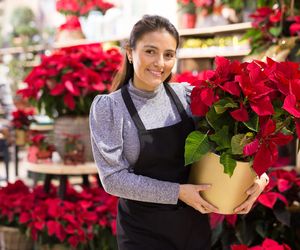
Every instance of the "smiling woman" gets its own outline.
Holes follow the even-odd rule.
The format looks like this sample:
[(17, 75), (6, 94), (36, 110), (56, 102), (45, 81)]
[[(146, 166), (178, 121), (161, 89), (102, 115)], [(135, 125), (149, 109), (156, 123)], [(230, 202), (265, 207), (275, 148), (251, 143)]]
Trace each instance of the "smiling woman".
[(101, 182), (107, 192), (120, 197), (119, 201), (117, 225), (117, 234), (118, 246), (120, 250), (151, 249), (199, 249), (204, 250), (210, 248), (210, 233), (208, 219), (205, 214), (217, 210), (199, 195), (199, 190), (208, 189), (207, 185), (197, 185), (187, 184), (190, 168), (184, 166), (184, 146), (187, 135), (194, 130), (194, 124), (187, 100), (188, 84), (169, 83), (172, 76), (171, 72), (176, 60), (176, 51), (179, 41), (178, 33), (174, 26), (165, 18), (158, 16), (145, 16), (134, 25), (126, 50), (123, 67), (115, 79), (113, 87), (115, 91), (107, 95), (100, 95), (96, 97), (92, 105), (90, 115), (90, 122), (93, 152), (99, 171)]

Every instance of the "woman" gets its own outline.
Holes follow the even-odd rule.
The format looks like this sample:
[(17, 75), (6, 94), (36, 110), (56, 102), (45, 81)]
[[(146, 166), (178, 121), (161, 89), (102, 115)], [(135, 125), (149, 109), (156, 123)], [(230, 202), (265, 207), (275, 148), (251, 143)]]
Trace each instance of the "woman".
[[(123, 69), (117, 78), (114, 87), (115, 91), (108, 95), (97, 96), (92, 104), (90, 120), (94, 156), (103, 186), (107, 192), (120, 197), (118, 206), (117, 233), (118, 246), (120, 250), (173, 249), (210, 249), (210, 229), (206, 213), (219, 211), (215, 207), (208, 203), (200, 196), (199, 192), (209, 188), (209, 185), (196, 185), (186, 184), (189, 172), (189, 167), (184, 167), (184, 146), (187, 135), (194, 130), (194, 125), (186, 98), (187, 88), (184, 84), (168, 84), (171, 77), (171, 71), (175, 63), (179, 39), (178, 33), (174, 26), (165, 18), (158, 16), (150, 16), (146, 15), (134, 25), (126, 51), (126, 56)], [(261, 181), (249, 190), (249, 199), (238, 208), (237, 212), (245, 212), (249, 211), (254, 201), (265, 186)]]

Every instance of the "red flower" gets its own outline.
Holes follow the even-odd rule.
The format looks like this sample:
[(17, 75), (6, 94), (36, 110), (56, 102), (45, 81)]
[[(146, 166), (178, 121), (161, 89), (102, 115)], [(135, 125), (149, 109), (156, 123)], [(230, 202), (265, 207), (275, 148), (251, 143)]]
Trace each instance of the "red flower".
[(17, 110), (12, 112), (13, 120), (12, 118), (12, 123), (15, 128), (20, 129), (28, 130), (29, 127), (33, 119), (32, 118), (35, 112), (35, 110), (31, 108), (27, 109), (17, 109)]
[(106, 11), (114, 6), (113, 4), (106, 2), (102, 0), (57, 0), (56, 5), (57, 12), (58, 11), (64, 13), (62, 14), (79, 16), (82, 15), (87, 15), (90, 11), (95, 10), (101, 11), (104, 14)]
[(276, 132), (276, 123), (270, 119), (265, 122), (261, 122), (261, 128), (255, 141), (244, 147), (244, 155), (246, 156), (255, 154), (254, 158), (253, 167), (256, 172), (259, 176), (262, 174), (271, 166), (277, 161), (278, 155), (278, 150), (277, 145), (285, 145), (294, 138), (290, 135), (285, 135), (280, 132)]
[(122, 56), (116, 48), (104, 51), (100, 44), (88, 44), (63, 48), (56, 51), (53, 55), (47, 56), (43, 56), (41, 64), (33, 69), (24, 80), (28, 87), (17, 92), (24, 97), (29, 99), (40, 108), (44, 108), (47, 114), (52, 117), (56, 113), (59, 115), (87, 115), (89, 112), (90, 105), (95, 96), (100, 93), (107, 93), (110, 88), (114, 74), (120, 66)]

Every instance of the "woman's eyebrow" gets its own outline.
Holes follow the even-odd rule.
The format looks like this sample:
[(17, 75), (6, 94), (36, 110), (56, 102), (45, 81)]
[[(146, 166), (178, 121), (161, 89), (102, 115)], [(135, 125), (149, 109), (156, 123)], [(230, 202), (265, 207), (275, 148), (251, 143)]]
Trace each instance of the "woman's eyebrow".
[[(144, 48), (148, 48), (157, 49), (158, 51), (158, 47), (157, 47), (153, 45), (144, 45)], [(174, 53), (177, 51), (170, 49), (165, 50), (168, 52), (173, 52)]]

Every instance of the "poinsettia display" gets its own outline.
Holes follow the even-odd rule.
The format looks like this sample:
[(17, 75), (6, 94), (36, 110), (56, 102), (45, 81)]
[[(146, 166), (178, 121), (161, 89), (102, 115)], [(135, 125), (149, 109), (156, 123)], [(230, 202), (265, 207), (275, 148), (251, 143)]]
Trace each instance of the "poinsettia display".
[(12, 226), (20, 228), (28, 234), (36, 243), (43, 244), (50, 246), (61, 243), (73, 249), (113, 249), (114, 236), (116, 232), (117, 198), (108, 194), (101, 188), (96, 186), (90, 188), (86, 188), (79, 192), (69, 185), (67, 187), (65, 200), (59, 199), (57, 195), (57, 188), (52, 185), (49, 193), (45, 193), (43, 186), (37, 186), (30, 190), (21, 180), (14, 183), (10, 183), (5, 187), (0, 187), (0, 225)]
[(51, 191), (52, 195), (45, 195), (41, 186), (36, 188), (33, 193), (35, 199), (35, 203), (30, 209), (22, 211), (19, 220), (21, 224), (25, 224), (28, 228), (32, 239), (42, 244), (53, 244), (62, 243), (75, 249), (102, 249), (103, 241), (107, 239), (107, 234), (105, 239), (105, 234), (104, 230), (109, 230), (111, 236), (116, 233), (116, 228), (117, 198), (109, 195), (101, 188), (96, 187), (83, 190), (82, 192), (76, 192), (70, 185), (67, 190), (66, 200), (58, 199), (55, 191)]
[(249, 38), (252, 49), (251, 53), (262, 52), (269, 48), (271, 45), (280, 44), (280, 40), (284, 37), (288, 37), (292, 36), (299, 35), (300, 27), (299, 23), (300, 19), (300, 6), (299, 1), (290, 0), (282, 1), (276, 0), (271, 1), (261, 1), (257, 3), (258, 7), (250, 16), (252, 19), (252, 28), (247, 31), (245, 38)]
[(191, 111), (196, 116), (203, 117), (199, 123), (198, 130), (191, 133), (187, 138), (185, 152), (186, 165), (199, 160), (205, 154), (211, 151), (220, 155), (220, 162), (224, 167), (224, 172), (231, 176), (236, 166), (236, 161), (253, 161), (253, 168), (259, 176), (275, 163), (278, 157), (278, 146), (285, 145), (293, 139), (293, 134), (296, 129), (299, 138), (300, 132), (300, 110), (298, 104), (300, 100), (300, 72), (298, 63), (286, 62), (278, 63), (268, 58), (266, 63), (257, 61), (242, 63), (236, 61), (232, 62), (222, 57), (215, 57), (216, 69), (206, 73), (205, 79), (193, 83), (194, 87), (191, 94)]
[(114, 5), (105, 1), (101, 0), (57, 0), (56, 3), (56, 10), (66, 15), (84, 16), (88, 14), (90, 11), (95, 10), (100, 11), (104, 14), (109, 9), (113, 7), (114, 7)]
[(37, 106), (39, 110), (44, 109), (47, 115), (51, 117), (56, 117), (62, 115), (88, 115), (90, 106), (94, 97), (98, 94), (103, 93), (107, 93), (112, 83), (113, 76), (121, 64), (122, 56), (117, 48), (112, 48), (104, 51), (100, 43), (74, 46), (59, 49), (49, 56), (43, 56), (41, 64), (33, 68), (33, 69), (24, 80), (28, 87), (18, 91), (24, 98), (29, 98), (33, 105)]
[(33, 118), (32, 118), (35, 112), (34, 109), (30, 108), (28, 109), (18, 109), (12, 112), (12, 124), (14, 128), (19, 129), (28, 130)]

